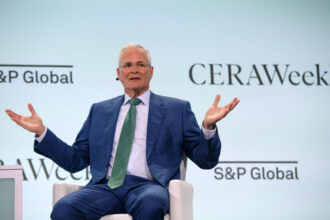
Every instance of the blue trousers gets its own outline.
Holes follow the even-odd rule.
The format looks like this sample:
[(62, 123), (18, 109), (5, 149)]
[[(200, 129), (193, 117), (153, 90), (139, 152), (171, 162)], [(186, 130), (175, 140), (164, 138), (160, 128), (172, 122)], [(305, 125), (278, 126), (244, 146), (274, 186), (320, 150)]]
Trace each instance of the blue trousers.
[(56, 203), (51, 214), (51, 220), (84, 220), (97, 220), (107, 214), (128, 213), (132, 216), (134, 220), (159, 220), (163, 219), (165, 214), (168, 213), (169, 207), (169, 197), (168, 190), (156, 182), (145, 179), (137, 176), (127, 175), (124, 182), (123, 186), (113, 190), (107, 186), (107, 180), (104, 180), (97, 184), (89, 184), (79, 190), (64, 197)]

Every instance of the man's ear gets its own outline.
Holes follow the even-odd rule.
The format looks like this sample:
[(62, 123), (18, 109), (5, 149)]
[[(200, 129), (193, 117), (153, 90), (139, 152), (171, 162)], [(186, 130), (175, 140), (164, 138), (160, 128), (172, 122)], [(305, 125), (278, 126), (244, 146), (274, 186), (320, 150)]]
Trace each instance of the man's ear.
[(120, 75), (120, 71), (118, 67), (116, 70), (117, 74), (117, 80), (121, 81)]
[(151, 70), (151, 79), (153, 75), (154, 67), (153, 66), (149, 67), (151, 68), (150, 72)]

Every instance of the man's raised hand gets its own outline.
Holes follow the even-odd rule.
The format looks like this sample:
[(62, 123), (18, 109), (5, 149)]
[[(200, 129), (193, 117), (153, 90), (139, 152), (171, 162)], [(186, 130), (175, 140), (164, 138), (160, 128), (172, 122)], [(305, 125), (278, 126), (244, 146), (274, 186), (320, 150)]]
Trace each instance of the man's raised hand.
[(233, 110), (240, 101), (237, 97), (232, 100), (231, 102), (224, 106), (218, 107), (218, 104), (220, 100), (220, 94), (216, 95), (214, 102), (211, 107), (207, 110), (203, 123), (204, 128), (211, 130), (215, 128), (215, 124), (223, 118), (232, 110)]
[(6, 112), (11, 119), (13, 121), (23, 128), (31, 132), (32, 132), (36, 133), (39, 136), (44, 132), (45, 128), (40, 117), (38, 115), (31, 104), (28, 104), (29, 111), (31, 112), (31, 116), (23, 116), (16, 113), (8, 109), (6, 109)]

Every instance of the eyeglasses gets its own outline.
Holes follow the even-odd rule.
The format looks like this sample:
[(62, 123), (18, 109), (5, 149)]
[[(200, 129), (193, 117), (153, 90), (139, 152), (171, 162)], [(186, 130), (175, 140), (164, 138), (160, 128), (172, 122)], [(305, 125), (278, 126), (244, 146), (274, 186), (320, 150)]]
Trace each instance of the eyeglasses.
[[(135, 67), (139, 69), (144, 69), (148, 67), (150, 67), (150, 65), (144, 62), (139, 62), (135, 64)], [(124, 65), (120, 65), (119, 67), (125, 69), (130, 69), (134, 67), (134, 64), (130, 62), (125, 63)]]

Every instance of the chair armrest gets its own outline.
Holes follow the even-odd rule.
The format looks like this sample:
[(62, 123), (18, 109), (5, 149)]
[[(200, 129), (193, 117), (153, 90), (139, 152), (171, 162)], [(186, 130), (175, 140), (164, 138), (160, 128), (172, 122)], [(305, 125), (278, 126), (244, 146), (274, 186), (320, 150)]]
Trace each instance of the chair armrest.
[(83, 187), (81, 186), (71, 184), (59, 183), (54, 183), (53, 186), (53, 205), (54, 207), (55, 203), (63, 197), (75, 191), (76, 191)]
[(191, 184), (187, 182), (180, 180), (171, 180), (169, 184), (170, 206), (170, 212), (171, 220), (192, 220), (193, 218), (193, 188)]

